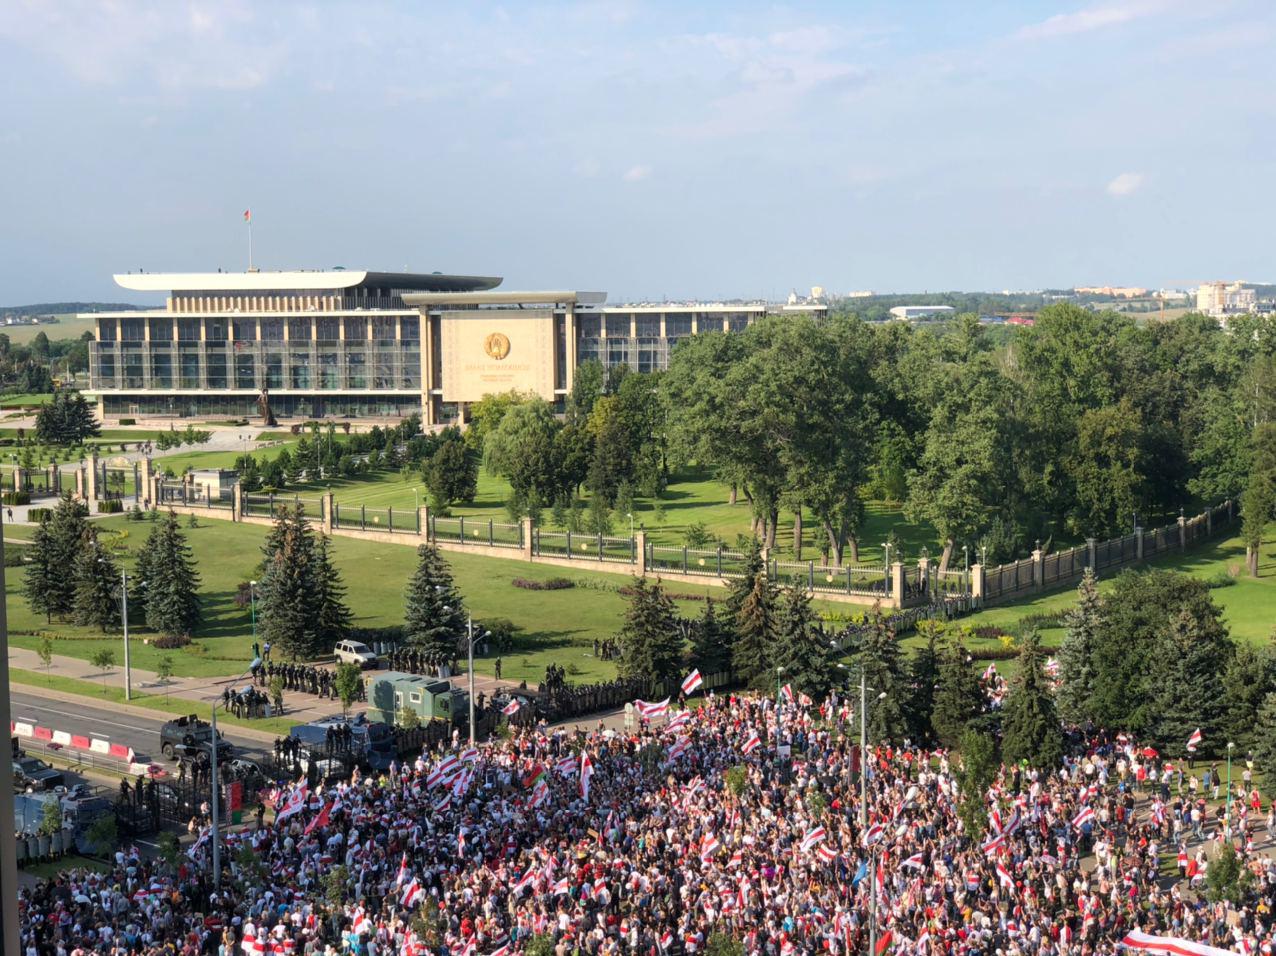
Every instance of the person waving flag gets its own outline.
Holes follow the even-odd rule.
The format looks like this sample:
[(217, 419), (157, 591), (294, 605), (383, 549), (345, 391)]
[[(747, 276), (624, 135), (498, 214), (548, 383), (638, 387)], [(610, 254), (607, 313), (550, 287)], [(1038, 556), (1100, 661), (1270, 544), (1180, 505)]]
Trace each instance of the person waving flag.
[(589, 801), (590, 788), (590, 784), (594, 771), (592, 761), (587, 751), (582, 751), (580, 770), (580, 790), (582, 798), (586, 801)]
[(694, 669), (684, 680), (681, 685), (681, 691), (684, 696), (689, 696), (698, 688), (703, 684), (703, 680), (698, 669)]
[(1186, 749), (1188, 753), (1196, 753), (1198, 747), (1203, 739), (1201, 731), (1198, 726), (1192, 733), (1188, 739), (1186, 745)]

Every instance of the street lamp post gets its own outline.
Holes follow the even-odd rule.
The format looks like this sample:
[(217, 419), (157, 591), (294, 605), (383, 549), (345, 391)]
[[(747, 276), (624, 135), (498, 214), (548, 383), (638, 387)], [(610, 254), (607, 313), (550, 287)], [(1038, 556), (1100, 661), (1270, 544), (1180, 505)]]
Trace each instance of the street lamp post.
[(1232, 791), (1231, 782), (1231, 775), (1232, 753), (1235, 746), (1234, 742), (1229, 741), (1227, 744), (1227, 784), (1226, 807), (1227, 826), (1230, 832), (1232, 822), (1231, 817)]
[(127, 578), (126, 572), (121, 568), (121, 586), (122, 622), (124, 649), (125, 697), (126, 701), (131, 701), (131, 672), (128, 609)]
[(632, 539), (634, 536), (634, 518), (632, 513), (626, 513), (626, 517), (629, 519), (630, 527), (630, 535)]
[(255, 588), (258, 582), (254, 580), (250, 580), (249, 584), (250, 588), (250, 613), (253, 643), (255, 644), (257, 635), (256, 634), (255, 605)]

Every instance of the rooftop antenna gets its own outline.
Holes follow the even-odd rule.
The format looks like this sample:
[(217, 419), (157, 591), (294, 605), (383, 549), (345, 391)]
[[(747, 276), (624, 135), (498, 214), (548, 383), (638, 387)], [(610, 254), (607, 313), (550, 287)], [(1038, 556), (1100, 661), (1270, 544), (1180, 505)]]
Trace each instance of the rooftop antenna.
[(248, 228), (248, 272), (254, 272), (252, 253), (252, 215), (250, 209), (245, 209), (243, 216), (244, 221)]

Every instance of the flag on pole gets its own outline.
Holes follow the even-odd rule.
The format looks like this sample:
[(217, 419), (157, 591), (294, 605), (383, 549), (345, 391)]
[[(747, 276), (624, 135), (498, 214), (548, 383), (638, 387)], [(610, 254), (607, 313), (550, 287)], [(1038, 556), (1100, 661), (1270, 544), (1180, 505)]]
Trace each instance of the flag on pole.
[(1086, 823), (1095, 818), (1095, 811), (1090, 807), (1083, 807), (1074, 817), (1071, 822), (1074, 829), (1079, 829)]
[(816, 849), (817, 856), (823, 861), (827, 863), (833, 862), (837, 859), (838, 853), (830, 847), (823, 845), (819, 845)]
[(663, 701), (653, 703), (635, 699), (634, 704), (641, 717), (645, 719), (653, 719), (667, 715), (670, 705), (670, 698), (666, 697)]
[(702, 685), (703, 680), (698, 669), (694, 669), (684, 680), (681, 685), (682, 695), (689, 696), (698, 688)]
[(892, 931), (888, 930), (878, 939), (874, 954), (874, 956), (879, 956), (892, 948), (894, 943)]
[(582, 751), (582, 755), (580, 769), (580, 790), (582, 798), (587, 802), (589, 798), (590, 784), (594, 771), (592, 761), (587, 751)]
[(412, 908), (425, 894), (425, 888), (414, 878), (405, 889), (401, 897), (401, 903), (404, 908)]
[(719, 842), (712, 833), (706, 833), (702, 839), (699, 856), (702, 862), (708, 862), (717, 851), (720, 845)]
[(742, 746), (741, 751), (746, 756), (762, 745), (758, 735), (755, 731), (749, 737)]
[(324, 804), (322, 809), (307, 825), (303, 832), (308, 835), (316, 828), (324, 826), (328, 824), (333, 806), (333, 801), (329, 801)]
[(806, 833), (802, 841), (801, 846), (802, 851), (808, 851), (824, 840), (826, 835), (825, 829), (818, 825)]
[(900, 865), (903, 867), (912, 867), (920, 870), (924, 868), (923, 859), (923, 854), (919, 852), (903, 860)]
[(308, 785), (304, 783), (291, 791), (276, 816), (276, 824), (301, 811), (306, 804), (308, 795)]
[(404, 851), (396, 880), (396, 886), (401, 886), (408, 877), (408, 854)]
[(780, 693), (782, 698), (789, 704), (794, 704), (794, 696), (791, 684), (786, 684), (781, 689)]
[(575, 758), (571, 756), (566, 756), (559, 759), (555, 768), (560, 774), (567, 777), (574, 776), (577, 771), (577, 764)]
[(246, 209), (243, 214), (243, 221), (247, 224), (251, 224), (252, 216), (250, 209)]
[(1012, 891), (1014, 890), (1014, 880), (1002, 863), (998, 862), (995, 867), (997, 876), (999, 883)]
[(516, 713), (517, 713), (520, 708), (520, 701), (516, 698), (512, 698), (509, 703), (502, 708), (502, 714), (506, 716), (511, 716)]
[(1196, 728), (1188, 739), (1186, 746), (1187, 753), (1195, 753), (1199, 744), (1201, 743), (1203, 738), (1200, 729)]
[(864, 846), (868, 847), (879, 841), (883, 837), (884, 827), (879, 823), (874, 823), (865, 831), (863, 839)]

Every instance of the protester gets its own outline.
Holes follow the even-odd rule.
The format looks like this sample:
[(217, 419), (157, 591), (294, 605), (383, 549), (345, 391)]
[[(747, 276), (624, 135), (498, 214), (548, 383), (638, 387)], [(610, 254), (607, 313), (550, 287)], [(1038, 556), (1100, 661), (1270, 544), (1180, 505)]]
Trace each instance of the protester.
[[(299, 786), (274, 795), (276, 823), (227, 836), (220, 895), (213, 895), (209, 830), (174, 864), (142, 860), (135, 850), (120, 851), (107, 875), (72, 872), (21, 892), (24, 950), (37, 953), (416, 954), (507, 956), (542, 935), (557, 954), (703, 954), (717, 933), (739, 940), (746, 954), (866, 953), (874, 910), (879, 948), (912, 954), (1114, 954), (1126, 934), (1139, 930), (1242, 952), (1270, 951), (1276, 866), (1253, 851), (1261, 817), (1257, 794), (1238, 794), (1229, 819), (1186, 791), (1182, 768), (1145, 754), (1128, 741), (1072, 734), (1064, 765), (1051, 774), (1005, 767), (975, 808), (983, 834), (965, 831), (956, 759), (945, 752), (885, 744), (868, 752), (867, 804), (862, 801), (858, 728), (848, 705), (834, 700), (818, 708), (755, 698), (712, 697), (682, 713), (662, 703), (637, 706), (648, 716), (637, 731), (580, 733), (536, 726), (477, 748), (432, 753), (378, 776), (359, 777), (318, 793)], [(1233, 902), (1206, 903), (1201, 890), (1219, 841), (1230, 841), (1255, 878)], [(1135, 793), (1140, 776), (1159, 785), (1148, 797)], [(1163, 872), (1164, 855), (1178, 859), (1177, 877)]]

